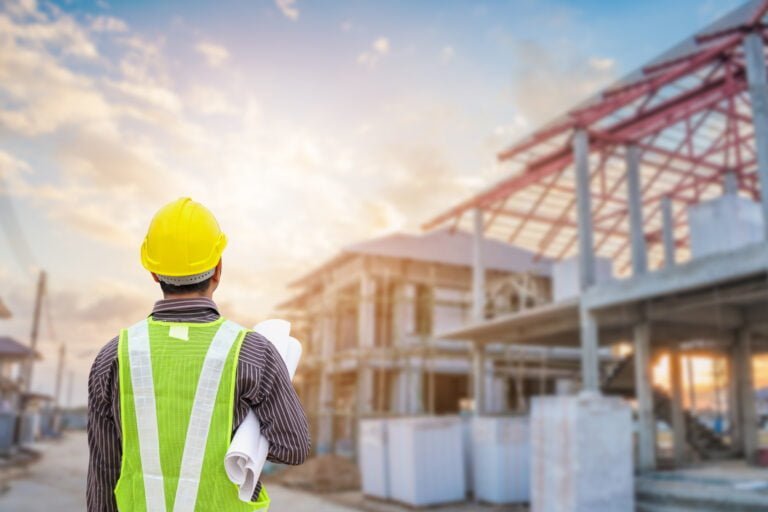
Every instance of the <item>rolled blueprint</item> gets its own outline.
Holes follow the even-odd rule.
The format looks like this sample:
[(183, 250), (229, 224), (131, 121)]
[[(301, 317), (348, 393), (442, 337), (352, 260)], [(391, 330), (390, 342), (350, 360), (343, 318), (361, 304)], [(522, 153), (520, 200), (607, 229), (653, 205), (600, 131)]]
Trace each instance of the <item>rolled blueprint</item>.
[[(233, 438), (224, 460), (225, 470), (230, 480), (239, 487), (239, 500), (247, 502), (251, 501), (253, 494), (266, 461), (269, 450), (269, 444), (266, 438), (260, 433), (260, 423), (252, 409), (238, 428)], [(299, 341), (290, 336), (290, 322), (279, 319), (272, 319), (261, 322), (254, 327), (254, 331), (264, 336), (273, 344), (285, 363), (292, 380), (302, 353), (302, 347)]]

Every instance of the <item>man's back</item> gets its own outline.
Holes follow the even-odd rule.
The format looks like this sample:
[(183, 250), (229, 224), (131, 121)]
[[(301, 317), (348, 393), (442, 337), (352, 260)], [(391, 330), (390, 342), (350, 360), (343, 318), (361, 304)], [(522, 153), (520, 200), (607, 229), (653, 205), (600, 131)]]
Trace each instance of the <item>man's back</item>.
[[(301, 464), (309, 452), (309, 435), (305, 416), (291, 383), (284, 364), (272, 345), (264, 337), (249, 331), (242, 342), (237, 363), (235, 389), (233, 403), (233, 428), (237, 427), (252, 408), (261, 422), (263, 433), (270, 443), (269, 460), (287, 464)], [(110, 511), (117, 510), (113, 492), (120, 475), (122, 456), (122, 437), (119, 399), (118, 354), (118, 337), (104, 347), (95, 360), (89, 380), (89, 420), (88, 433), (91, 450), (87, 495), (89, 511)], [(156, 303), (151, 315), (154, 320), (166, 322), (185, 322), (201, 324), (218, 321), (220, 315), (214, 302), (208, 298), (163, 299)], [(260, 492), (258, 487), (254, 497)]]

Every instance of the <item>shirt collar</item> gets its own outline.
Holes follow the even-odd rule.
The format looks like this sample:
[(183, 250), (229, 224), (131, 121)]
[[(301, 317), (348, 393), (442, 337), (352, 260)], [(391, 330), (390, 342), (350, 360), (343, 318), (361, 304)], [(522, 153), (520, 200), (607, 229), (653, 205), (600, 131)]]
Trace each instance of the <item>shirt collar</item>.
[(155, 302), (152, 312), (153, 316), (159, 313), (164, 314), (179, 312), (184, 312), (208, 310), (218, 315), (220, 314), (218, 308), (213, 300), (205, 297), (197, 298), (178, 298), (162, 299)]

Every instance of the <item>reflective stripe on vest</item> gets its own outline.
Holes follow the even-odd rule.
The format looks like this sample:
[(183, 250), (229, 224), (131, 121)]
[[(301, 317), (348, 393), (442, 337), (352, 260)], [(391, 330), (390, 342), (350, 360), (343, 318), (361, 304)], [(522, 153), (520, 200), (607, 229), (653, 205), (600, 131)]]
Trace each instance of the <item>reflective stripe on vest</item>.
[(163, 475), (161, 467), (157, 416), (156, 413), (155, 394), (150, 353), (148, 325), (146, 319), (128, 329), (128, 349), (130, 360), (130, 370), (134, 396), (134, 404), (138, 429), (139, 446), (144, 480), (147, 512), (165, 512), (166, 508)]
[(233, 322), (227, 320), (221, 326), (214, 337), (205, 358), (202, 371), (199, 379), (189, 424), (182, 458), (180, 475), (174, 505), (174, 512), (194, 512), (200, 480), (200, 476), (212, 415), (225, 361), (233, 344), (241, 332), (241, 328)]

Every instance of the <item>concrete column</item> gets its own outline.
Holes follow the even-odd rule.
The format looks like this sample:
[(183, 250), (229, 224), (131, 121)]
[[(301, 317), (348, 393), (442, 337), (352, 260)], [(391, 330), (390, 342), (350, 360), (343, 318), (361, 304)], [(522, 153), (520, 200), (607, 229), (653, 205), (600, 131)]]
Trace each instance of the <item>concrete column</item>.
[(474, 343), (472, 351), (472, 386), (474, 406), (474, 411), (475, 415), (482, 415), (485, 410), (485, 351), (485, 347), (479, 343)]
[[(589, 159), (589, 143), (587, 131), (579, 129), (574, 132), (573, 141), (573, 150), (577, 199), (578, 217), (579, 263), (580, 287), (582, 292), (594, 285), (596, 278), (591, 199)], [(599, 391), (598, 329), (596, 319), (583, 305), (580, 309), (580, 328), (582, 355), (582, 384), (584, 390)]]
[(650, 360), (650, 324), (645, 321), (634, 326), (634, 351), (637, 407), (638, 419), (638, 467), (640, 471), (650, 471), (656, 469), (656, 440), (654, 407), (653, 402), (652, 376)]
[(585, 290), (595, 284), (595, 260), (593, 236), (593, 224), (591, 204), (589, 157), (589, 143), (587, 131), (579, 129), (574, 132), (573, 141), (573, 150), (577, 199), (578, 217), (579, 264), (581, 291)]
[(729, 422), (730, 426), (729, 430), (732, 452), (739, 454), (743, 452), (743, 430), (741, 414), (739, 392), (740, 394), (739, 385), (740, 374), (738, 357), (739, 353), (739, 339), (737, 334), (732, 345), (728, 351), (728, 402)]
[(743, 453), (748, 462), (754, 462), (759, 444), (756, 409), (752, 360), (751, 333), (746, 327), (738, 331), (738, 342), (736, 359), (738, 366), (737, 374), (742, 425)]
[[(754, 31), (744, 37), (744, 48), (748, 83), (752, 109), (752, 113), (755, 136), (755, 144), (757, 151), (758, 173), (761, 190), (768, 190), (768, 82), (766, 76), (766, 67), (763, 43), (761, 33)], [(761, 197), (764, 223), (764, 239), (768, 241), (768, 194), (764, 193)]]
[(581, 360), (582, 387), (585, 390), (600, 392), (599, 369), (599, 356), (598, 352), (599, 336), (597, 320), (594, 316), (585, 306), (580, 305), (580, 326)]
[(358, 362), (357, 389), (357, 412), (359, 416), (369, 414), (373, 411), (374, 377), (370, 359), (365, 352), (374, 347), (376, 331), (375, 314), (375, 306), (376, 290), (375, 281), (369, 274), (363, 274), (360, 283), (360, 298), (358, 306), (358, 344), (363, 356)]
[(626, 149), (627, 188), (630, 228), (631, 250), (633, 277), (647, 273), (647, 256), (643, 222), (642, 197), (642, 192), (640, 178), (640, 151), (636, 145), (628, 145)]
[(673, 349), (670, 354), (670, 374), (669, 374), (671, 393), (671, 410), (673, 437), (674, 456), (675, 464), (678, 466), (684, 465), (687, 460), (687, 454), (686, 425), (684, 413), (683, 398), (682, 355), (679, 349)]
[(738, 195), (739, 188), (738, 175), (733, 171), (729, 171), (724, 175), (723, 184), (723, 195)]
[(671, 200), (669, 196), (664, 196), (661, 201), (662, 221), (663, 246), (664, 252), (664, 263), (665, 267), (673, 267), (676, 263), (676, 252), (674, 232), (675, 228), (674, 223)]
[(321, 351), (323, 358), (320, 374), (318, 410), (317, 454), (332, 453), (334, 441), (333, 434), (334, 405), (333, 401), (334, 391), (333, 375), (334, 371), (333, 357), (336, 326), (336, 307), (335, 298), (331, 293), (326, 293), (323, 299), (324, 303), (323, 307)]
[(474, 211), (473, 254), (472, 279), (472, 320), (478, 322), (483, 320), (485, 315), (485, 270), (483, 261), (482, 250), (484, 231), (484, 223), (483, 210), (477, 207)]

